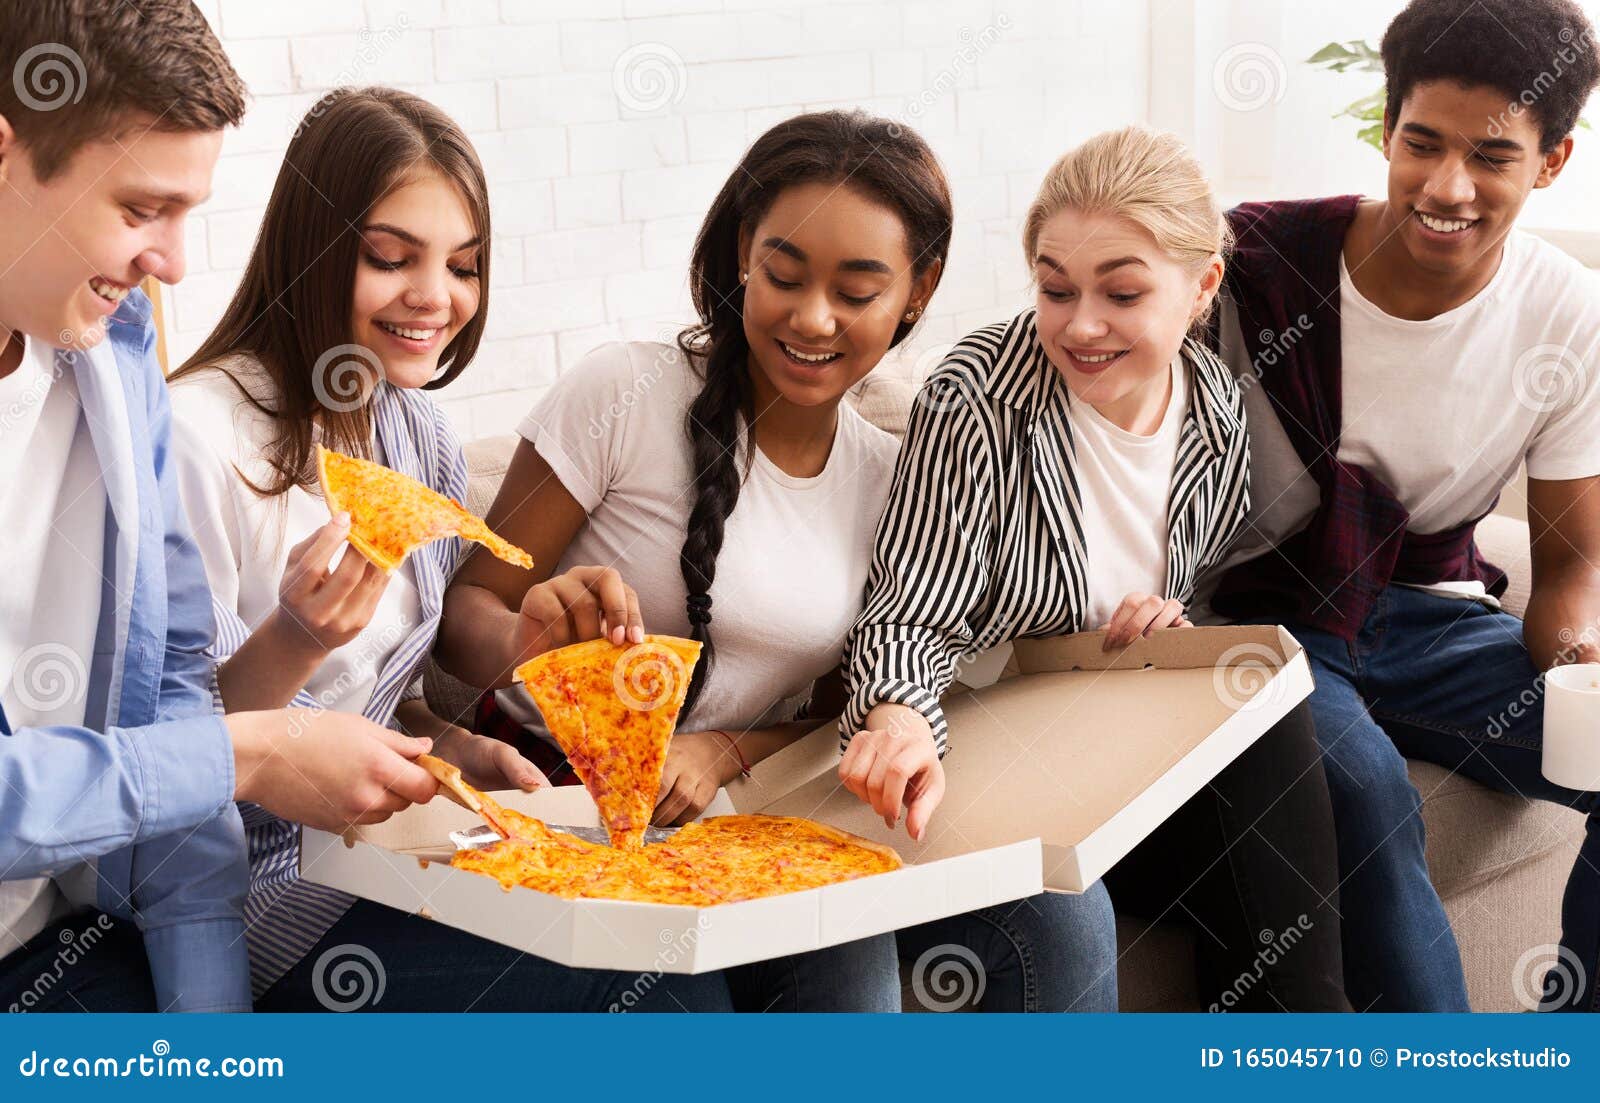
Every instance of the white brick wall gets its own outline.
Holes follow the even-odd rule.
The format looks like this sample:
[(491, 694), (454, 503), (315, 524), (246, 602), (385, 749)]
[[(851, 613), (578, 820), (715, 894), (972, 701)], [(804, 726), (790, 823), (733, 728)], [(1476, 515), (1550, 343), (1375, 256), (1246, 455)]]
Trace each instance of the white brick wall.
[[(171, 293), (171, 350), (180, 359), (196, 346), (221, 311), (247, 256), (284, 149), (298, 118), (325, 89), (341, 83), (395, 83), (447, 109), (472, 135), (490, 178), (495, 227), (494, 280), (485, 344), (471, 370), (439, 396), (465, 438), (506, 432), (555, 377), (604, 339), (667, 336), (689, 315), (686, 259), (701, 215), (749, 142), (774, 121), (823, 106), (858, 106), (912, 123), (929, 140), (950, 173), (958, 214), (951, 259), (942, 287), (905, 354), (907, 360), (1024, 305), (1027, 277), (1018, 245), (1020, 219), (1045, 166), (1069, 145), (1098, 130), (1147, 118), (1149, 76), (1148, 3), (1083, 0), (935, 0), (914, 5), (842, 1), (812, 6), (745, 0), (199, 0), (255, 96), (248, 119), (226, 138), (212, 201), (192, 219), (188, 239), (191, 275)], [(633, 84), (617, 74), (623, 56), (639, 58)]]

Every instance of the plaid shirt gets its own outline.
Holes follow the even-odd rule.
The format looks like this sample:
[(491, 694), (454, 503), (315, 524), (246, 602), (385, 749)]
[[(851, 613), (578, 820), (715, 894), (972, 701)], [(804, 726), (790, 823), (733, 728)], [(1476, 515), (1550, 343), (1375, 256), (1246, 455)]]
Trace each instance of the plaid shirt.
[(1236, 305), (1245, 346), (1260, 375), (1260, 381), (1300, 459), (1321, 490), (1321, 504), (1306, 528), (1271, 551), (1226, 573), (1212, 602), (1217, 612), (1234, 619), (1291, 619), (1351, 640), (1357, 635), (1379, 593), (1389, 584), (1476, 580), (1497, 596), (1506, 589), (1505, 573), (1479, 557), (1473, 539), (1477, 519), (1447, 531), (1423, 536), (1408, 532), (1409, 515), (1388, 486), (1362, 467), (1337, 460), (1341, 423), (1341, 346), (1339, 257), (1360, 197), (1351, 195), (1323, 199), (1242, 204), (1227, 214), (1237, 245), (1228, 267), (1225, 291)]

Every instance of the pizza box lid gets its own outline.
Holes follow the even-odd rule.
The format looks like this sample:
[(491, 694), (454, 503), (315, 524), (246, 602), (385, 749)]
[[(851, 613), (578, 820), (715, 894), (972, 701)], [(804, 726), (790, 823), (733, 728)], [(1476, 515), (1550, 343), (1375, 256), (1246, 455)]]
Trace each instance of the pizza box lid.
[[(303, 832), (300, 875), (307, 880), (434, 920), (568, 966), (660, 973), (699, 973), (827, 947), (1042, 892), (1039, 840), (1018, 840), (817, 889), (711, 907), (654, 904), (612, 900), (569, 900), (519, 887), (506, 891), (492, 878), (450, 866), (451, 832), (473, 828), (482, 821), (453, 802), (440, 799), (399, 813), (383, 823), (335, 835), (306, 827)], [(501, 803), (554, 824), (597, 827), (601, 821), (591, 799), (580, 785), (496, 794)], [(704, 815), (728, 814), (736, 811), (725, 793), (720, 793)]]
[(1101, 652), (1102, 632), (1015, 643), (1014, 676), (984, 688), (945, 697), (949, 728), (945, 796), (920, 845), (900, 829), (889, 830), (870, 808), (838, 785), (838, 728), (831, 723), (762, 762), (727, 789), (738, 811), (807, 816), (896, 847), (907, 862), (925, 863), (1033, 837), (1042, 840), (1042, 878), (1046, 889), (1081, 893), (1311, 693), (1313, 682), (1306, 655), (1291, 634), (1275, 625), (1171, 629), (1112, 653)]

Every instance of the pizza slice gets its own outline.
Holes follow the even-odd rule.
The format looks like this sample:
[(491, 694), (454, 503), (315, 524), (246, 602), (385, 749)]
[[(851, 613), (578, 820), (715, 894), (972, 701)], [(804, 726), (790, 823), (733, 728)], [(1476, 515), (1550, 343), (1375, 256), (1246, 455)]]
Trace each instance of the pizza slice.
[(438, 539), (456, 536), (482, 544), (496, 557), (528, 569), (534, 564), (529, 554), (499, 537), (480, 519), (455, 502), (411, 478), (382, 465), (317, 446), (319, 482), (331, 513), (348, 512), (352, 520), (348, 541), (367, 558), (387, 572), (397, 568), (409, 552)]
[(565, 647), (534, 658), (517, 669), (516, 678), (527, 686), (550, 731), (596, 803), (614, 848), (639, 849), (657, 801), (666, 754), (702, 644), (692, 640), (651, 635), (638, 645), (620, 646), (603, 639)]
[(488, 825), (505, 839), (512, 839), (523, 833), (527, 822), (538, 822), (504, 807), (487, 795), (466, 783), (460, 769), (455, 765), (430, 754), (418, 755), (416, 762), (436, 778), (444, 793), (457, 803), (482, 817)]

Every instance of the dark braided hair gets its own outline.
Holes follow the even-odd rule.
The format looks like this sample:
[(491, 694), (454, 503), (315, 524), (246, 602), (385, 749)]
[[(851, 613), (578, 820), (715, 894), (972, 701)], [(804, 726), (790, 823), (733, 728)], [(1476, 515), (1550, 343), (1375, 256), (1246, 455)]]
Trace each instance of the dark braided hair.
[[(685, 422), (694, 468), (693, 502), (680, 559), (692, 636), (704, 647), (681, 713), (686, 716), (699, 698), (715, 659), (710, 592), (724, 538), (725, 524), (736, 505), (753, 451), (753, 441), (741, 465), (738, 453), (741, 434), (752, 417), (753, 394), (748, 365), (750, 347), (744, 331), (741, 232), (752, 232), (785, 188), (812, 183), (846, 183), (898, 213), (904, 225), (915, 278), (947, 256), (954, 214), (947, 180), (929, 146), (908, 127), (858, 111), (827, 111), (796, 116), (772, 127), (752, 145), (720, 191), (699, 230), (691, 260), (690, 285), (700, 323), (680, 333), (676, 341), (690, 363), (703, 365), (704, 385), (688, 409)], [(890, 345), (900, 344), (913, 326), (901, 319)]]

